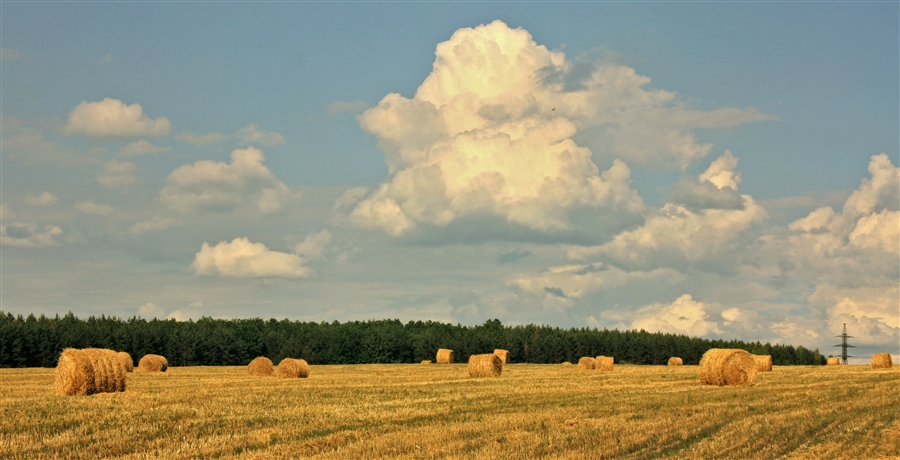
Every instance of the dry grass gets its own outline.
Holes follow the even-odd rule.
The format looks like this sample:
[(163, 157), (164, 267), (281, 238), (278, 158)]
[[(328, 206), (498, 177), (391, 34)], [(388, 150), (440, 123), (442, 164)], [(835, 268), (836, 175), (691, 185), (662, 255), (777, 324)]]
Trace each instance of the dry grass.
[(250, 376), (274, 376), (274, 366), (271, 360), (266, 357), (257, 357), (251, 361), (247, 368)]
[(467, 366), (468, 372), (470, 377), (500, 377), (503, 367), (502, 359), (497, 354), (482, 354), (480, 355), (471, 355)]
[(504, 367), (502, 379), (469, 379), (465, 365), (431, 366), (411, 365), (318, 366), (309, 379), (260, 379), (249, 376), (245, 367), (175, 367), (164, 374), (128, 373), (128, 391), (79, 399), (55, 395), (53, 369), (0, 369), (0, 457), (15, 459), (122, 459), (265, 458), (530, 459), (670, 458), (675, 459), (884, 459), (900, 457), (900, 365), (892, 371), (872, 370), (869, 365), (831, 367), (781, 366), (760, 375), (754, 386), (724, 387), (702, 385), (698, 381), (698, 366), (673, 367), (617, 365), (615, 374), (579, 372), (574, 366), (513, 364)]
[(720, 386), (729, 385), (752, 385), (757, 375), (757, 364), (750, 353), (739, 349), (712, 349), (708, 350), (702, 357), (699, 364), (700, 368), (699, 377), (701, 383)]
[(301, 359), (284, 358), (279, 364), (276, 373), (276, 377), (281, 378), (308, 378), (310, 373), (310, 368), (308, 364), (305, 360)]
[(506, 365), (508, 362), (509, 351), (508, 350), (500, 349), (495, 349), (492, 353), (496, 355), (501, 358), (502, 365)]
[(152, 354), (147, 354), (140, 359), (138, 367), (138, 372), (166, 372), (168, 368), (168, 362), (163, 356)]
[(678, 357), (670, 357), (667, 364), (669, 366), (682, 366), (683, 362), (682, 358)]
[(888, 368), (893, 367), (891, 355), (888, 353), (873, 354), (871, 360), (871, 365), (873, 369)]
[(827, 365), (830, 366), (840, 365), (841, 364), (840, 359), (841, 358), (835, 357), (828, 357), (827, 360)]
[(449, 349), (442, 349), (444, 348), (438, 350), (436, 357), (436, 364), (453, 364), (454, 360), (454, 351)]
[(758, 372), (772, 372), (772, 357), (769, 355), (751, 355), (756, 363)]

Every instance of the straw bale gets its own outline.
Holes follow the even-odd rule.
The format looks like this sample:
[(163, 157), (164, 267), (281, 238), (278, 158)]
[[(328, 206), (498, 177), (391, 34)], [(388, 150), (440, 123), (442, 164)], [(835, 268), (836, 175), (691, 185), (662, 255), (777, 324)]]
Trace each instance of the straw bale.
[(274, 367), (272, 362), (269, 358), (260, 356), (256, 358), (248, 365), (248, 369), (249, 375), (254, 376), (272, 376), (274, 373)]
[(729, 385), (749, 385), (754, 382), (757, 371), (757, 365), (751, 354), (745, 350), (735, 349), (714, 349), (709, 349), (701, 358), (699, 377), (701, 383), (720, 386)]
[(489, 354), (471, 355), (469, 359), (467, 368), (470, 377), (499, 377), (501, 374), (503, 366), (501, 358), (497, 355), (493, 353)]
[(278, 378), (307, 378), (310, 372), (310, 368), (307, 362), (302, 359), (284, 358), (278, 365), (276, 376)]
[(887, 353), (872, 354), (871, 363), (873, 369), (882, 368), (889, 368), (893, 367), (891, 355)]
[(752, 355), (757, 365), (757, 372), (772, 372), (772, 357), (769, 355)]
[(501, 360), (502, 364), (505, 365), (508, 363), (508, 358), (509, 352), (508, 350), (498, 349), (493, 350), (493, 354), (497, 355)]
[(424, 360), (420, 362), (422, 363), (420, 364), (432, 364), (432, 360)]
[(125, 366), (125, 372), (133, 372), (134, 364), (133, 360), (130, 354), (124, 351), (117, 352), (119, 358)]
[(592, 370), (596, 369), (596, 358), (588, 357), (583, 357), (579, 359), (578, 366), (583, 369)]
[(564, 366), (572, 366), (572, 363), (567, 361), (564, 361), (566, 362), (560, 363)]
[(670, 357), (668, 361), (668, 366), (682, 366), (683, 362), (682, 358), (678, 357)]
[(614, 357), (598, 356), (597, 355), (596, 360), (595, 369), (602, 371), (612, 371), (614, 364)]
[(437, 351), (436, 362), (438, 364), (452, 364), (454, 361), (454, 351), (449, 349), (444, 349), (442, 348)]
[(827, 360), (827, 364), (828, 366), (839, 365), (841, 364), (840, 359), (841, 358), (835, 357), (828, 357)]
[(166, 372), (168, 365), (167, 361), (163, 356), (152, 354), (147, 354), (142, 357), (139, 362), (138, 367), (138, 372)]
[(55, 387), (57, 394), (70, 396), (77, 395), (83, 396), (92, 394), (94, 391), (94, 370), (91, 361), (83, 351), (71, 348), (64, 349), (59, 358), (55, 374)]
[(123, 364), (115, 351), (107, 349), (91, 348), (87, 348), (82, 350), (91, 361), (94, 369), (94, 393), (125, 391), (125, 369)]

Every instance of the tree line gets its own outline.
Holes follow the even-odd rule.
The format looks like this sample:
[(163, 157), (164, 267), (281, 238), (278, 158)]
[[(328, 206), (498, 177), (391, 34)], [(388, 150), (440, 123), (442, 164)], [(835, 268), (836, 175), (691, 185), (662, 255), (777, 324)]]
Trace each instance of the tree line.
[(466, 362), (471, 354), (491, 353), (496, 348), (508, 350), (511, 363), (548, 363), (575, 362), (582, 356), (614, 356), (616, 363), (662, 365), (672, 356), (681, 357), (685, 364), (696, 364), (709, 348), (740, 348), (755, 354), (772, 355), (774, 365), (818, 365), (827, 363), (819, 351), (798, 346), (753, 342), (714, 340), (664, 333), (650, 333), (643, 330), (624, 331), (592, 328), (560, 328), (543, 325), (505, 326), (495, 318), (475, 327), (428, 321), (379, 320), (319, 323), (269, 319), (216, 319), (205, 317), (195, 321), (183, 321), (99, 316), (80, 320), (70, 312), (61, 317), (4, 314), (0, 311), (0, 367), (54, 367), (63, 348), (105, 348), (128, 352), (136, 360), (148, 353), (164, 355), (171, 366), (200, 366), (245, 365), (258, 356), (265, 356), (277, 363), (285, 357), (302, 358), (312, 364), (413, 363), (434, 358), (439, 347), (453, 349), (457, 362)]

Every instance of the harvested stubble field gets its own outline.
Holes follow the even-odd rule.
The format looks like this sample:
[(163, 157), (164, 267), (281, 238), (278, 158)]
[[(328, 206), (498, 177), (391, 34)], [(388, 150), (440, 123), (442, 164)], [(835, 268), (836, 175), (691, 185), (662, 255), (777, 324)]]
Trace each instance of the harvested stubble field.
[(3, 404), (0, 420), (0, 456), (10, 458), (381, 458), (562, 458), (855, 459), (900, 457), (900, 366), (876, 371), (867, 366), (774, 367), (773, 372), (761, 373), (752, 387), (715, 387), (698, 384), (698, 366), (616, 366), (613, 372), (595, 373), (572, 366), (516, 364), (505, 366), (500, 378), (468, 378), (465, 364), (443, 365), (391, 365), (314, 366), (307, 380), (248, 376), (246, 367), (173, 367), (165, 373), (128, 373), (126, 392), (79, 397), (56, 396), (53, 389), (54, 369), (0, 369)]

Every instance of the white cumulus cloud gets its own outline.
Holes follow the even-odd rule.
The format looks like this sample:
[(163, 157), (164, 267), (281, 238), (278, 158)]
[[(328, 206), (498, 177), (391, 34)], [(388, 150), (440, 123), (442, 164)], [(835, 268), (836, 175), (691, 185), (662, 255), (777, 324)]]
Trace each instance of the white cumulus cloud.
[(269, 250), (263, 243), (251, 243), (248, 238), (236, 238), (230, 242), (220, 242), (214, 246), (204, 241), (200, 251), (196, 255), (191, 267), (198, 275), (210, 275), (238, 278), (281, 277), (284, 278), (306, 278), (312, 276), (313, 271), (305, 266), (302, 258), (297, 255)]
[(281, 211), (285, 200), (291, 196), (289, 189), (281, 182), (277, 180), (272, 172), (265, 166), (263, 152), (256, 148), (250, 147), (245, 149), (235, 149), (231, 155), (231, 163), (202, 160), (190, 165), (182, 165), (167, 176), (167, 184), (161, 192), (160, 197), (163, 203), (175, 210), (186, 213), (202, 210), (225, 211), (232, 210), (251, 200), (262, 214), (273, 214)]
[(38, 207), (48, 207), (56, 205), (59, 201), (59, 197), (49, 191), (45, 191), (39, 195), (29, 195), (24, 198), (25, 203), (31, 206)]
[(638, 310), (631, 325), (632, 329), (643, 329), (649, 332), (661, 332), (694, 336), (705, 336), (712, 333), (718, 334), (722, 332), (718, 327), (716, 322), (708, 320), (707, 306), (702, 302), (694, 300), (690, 294), (684, 294), (669, 304), (654, 304), (643, 307)]
[(96, 102), (83, 101), (70, 112), (64, 130), (65, 134), (80, 134), (92, 137), (102, 138), (117, 137), (155, 137), (166, 136), (170, 133), (171, 125), (167, 118), (161, 117), (153, 120), (143, 113), (142, 105), (136, 103), (128, 105), (117, 99), (106, 98), (102, 101)]
[(142, 139), (128, 144), (121, 151), (122, 155), (129, 156), (134, 156), (154, 154), (172, 151), (171, 148), (155, 146), (146, 140)]
[(88, 200), (77, 203), (75, 206), (76, 209), (81, 212), (89, 215), (106, 216), (111, 214), (114, 212), (114, 208), (108, 205), (100, 204), (95, 203), (89, 200)]
[(112, 160), (104, 164), (104, 169), (97, 177), (97, 181), (102, 185), (111, 189), (115, 189), (126, 190), (136, 183), (136, 179), (133, 174), (137, 168), (135, 164), (131, 162), (121, 162)]

